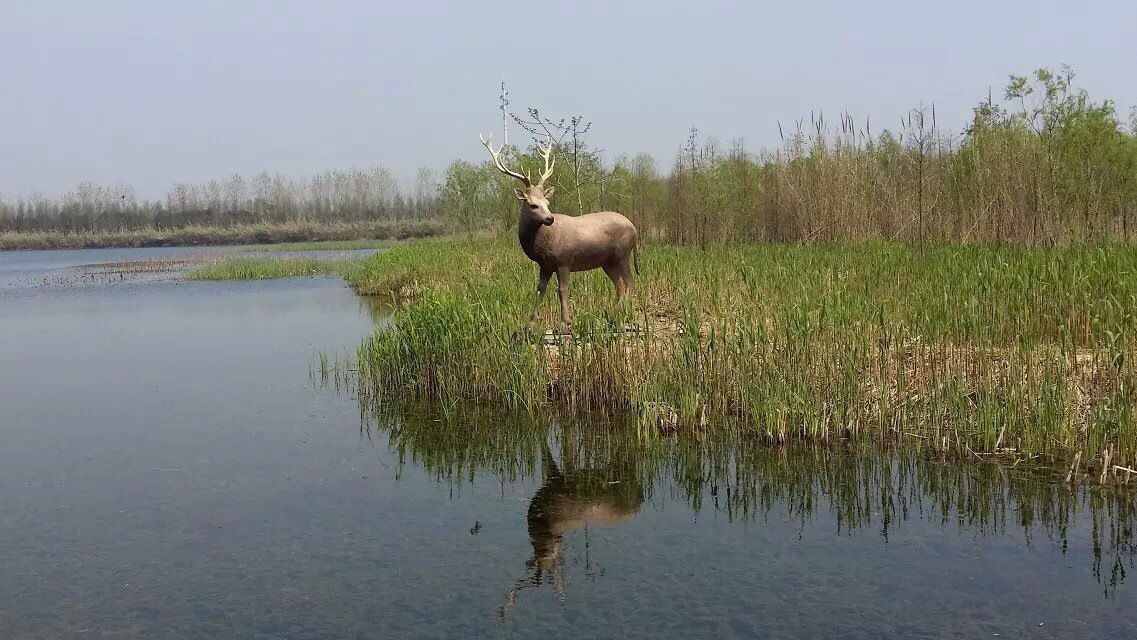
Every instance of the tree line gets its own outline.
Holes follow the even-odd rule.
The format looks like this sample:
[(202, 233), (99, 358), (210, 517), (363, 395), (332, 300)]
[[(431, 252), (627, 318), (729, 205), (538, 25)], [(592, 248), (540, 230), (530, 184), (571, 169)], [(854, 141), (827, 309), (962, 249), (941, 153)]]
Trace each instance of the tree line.
[[(966, 129), (955, 135), (939, 128), (935, 107), (916, 106), (894, 126), (874, 131), (873, 122), (842, 114), (833, 122), (818, 113), (779, 130), (781, 144), (774, 148), (749, 151), (740, 140), (726, 146), (692, 129), (670, 167), (664, 169), (649, 155), (619, 156), (609, 163), (587, 138), (590, 126), (581, 116), (556, 120), (533, 108), (521, 115), (507, 113), (504, 90), (502, 112), (532, 138), (552, 141), (556, 158), (554, 210), (572, 215), (611, 208), (629, 216), (648, 239), (685, 244), (774, 241), (819, 243), (852, 240), (1003, 242), (1043, 245), (1061, 242), (1132, 238), (1137, 224), (1137, 111), (1125, 123), (1111, 100), (1096, 101), (1074, 84), (1072, 71), (1065, 67), (1055, 71), (1040, 69), (1029, 76), (1012, 76), (998, 101), (989, 94), (974, 106)], [(302, 180), (265, 172), (249, 178), (238, 175), (201, 184), (175, 183), (163, 201), (138, 201), (129, 185), (100, 186), (84, 183), (58, 200), (36, 195), (0, 203), (0, 231), (109, 231), (146, 228), (224, 227), (257, 222), (343, 222), (445, 219), (464, 233), (507, 232), (516, 224), (515, 182), (497, 172), (488, 157), (478, 164), (455, 159), (439, 180), (430, 169), (420, 169), (411, 189), (403, 190), (387, 168), (325, 172)], [(540, 164), (534, 147), (504, 146), (507, 162), (534, 170)]]
[(192, 227), (230, 227), (243, 224), (296, 222), (313, 223), (420, 220), (441, 218), (442, 213), (436, 174), (428, 168), (420, 169), (410, 191), (402, 189), (388, 168), (377, 167), (365, 170), (330, 171), (300, 179), (264, 172), (250, 178), (236, 174), (224, 180), (212, 180), (202, 184), (175, 183), (163, 201), (138, 201), (130, 184), (103, 186), (84, 182), (61, 198), (51, 199), (35, 194), (9, 202), (0, 199), (0, 231), (29, 232), (45, 231), (98, 232), (151, 228), (164, 230)]
[[(1039, 69), (1030, 76), (1012, 76), (999, 101), (988, 95), (973, 108), (968, 127), (956, 136), (940, 129), (934, 107), (914, 107), (893, 127), (874, 132), (870, 120), (859, 122), (844, 113), (833, 123), (816, 114), (786, 130), (780, 124), (781, 145), (751, 153), (739, 140), (728, 146), (701, 138), (693, 128), (669, 170), (662, 170), (650, 155), (622, 156), (606, 167), (599, 152), (583, 140), (582, 118), (553, 121), (534, 111), (513, 119), (541, 139), (552, 138), (559, 163), (551, 182), (557, 189), (553, 210), (572, 214), (612, 208), (629, 216), (649, 239), (684, 244), (773, 241), (818, 243), (854, 240), (1001, 242), (1042, 245), (1061, 242), (1132, 238), (1137, 224), (1137, 111), (1126, 124), (1118, 115), (1113, 101), (1096, 101), (1074, 85), (1071, 69)], [(489, 159), (479, 165), (456, 160), (446, 169), (441, 191), (443, 211), (463, 230), (509, 229), (515, 224), (517, 207), (510, 179), (497, 173)], [(519, 166), (539, 167), (534, 149), (507, 148), (506, 155)]]

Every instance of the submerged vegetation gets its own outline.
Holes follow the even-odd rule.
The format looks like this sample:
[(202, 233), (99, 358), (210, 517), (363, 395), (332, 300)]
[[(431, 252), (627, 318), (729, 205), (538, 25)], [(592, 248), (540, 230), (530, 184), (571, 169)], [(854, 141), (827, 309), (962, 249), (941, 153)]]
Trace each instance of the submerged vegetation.
[[(1071, 481), (1091, 473), (1096, 479), (1129, 478), (1137, 456), (1136, 381), (1131, 355), (1137, 345), (1137, 249), (1119, 245), (1081, 246), (1050, 250), (969, 246), (915, 247), (892, 243), (821, 246), (776, 245), (648, 248), (633, 304), (627, 310), (612, 301), (611, 286), (601, 273), (578, 274), (573, 283), (575, 335), (525, 336), (523, 329), (533, 294), (534, 269), (511, 241), (419, 241), (376, 254), (347, 276), (362, 294), (387, 294), (405, 302), (394, 314), (394, 330), (377, 330), (358, 350), (358, 368), (364, 390), (378, 398), (412, 395), (449, 402), (466, 398), (535, 411), (551, 408), (607, 413), (627, 409), (636, 414), (646, 438), (679, 433), (702, 439), (746, 435), (766, 442), (855, 440), (916, 441), (934, 451), (970, 458), (994, 457), (1060, 464)], [(543, 327), (554, 326), (553, 304), (542, 309)]]

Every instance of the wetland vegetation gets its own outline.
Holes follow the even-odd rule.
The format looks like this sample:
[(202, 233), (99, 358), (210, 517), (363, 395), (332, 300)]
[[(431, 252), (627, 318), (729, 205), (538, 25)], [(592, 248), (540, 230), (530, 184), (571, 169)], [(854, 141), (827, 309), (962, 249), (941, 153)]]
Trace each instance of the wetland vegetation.
[[(962, 137), (947, 136), (936, 128), (934, 109), (916, 109), (894, 130), (875, 135), (846, 117), (831, 131), (820, 117), (786, 137), (785, 148), (751, 155), (738, 146), (728, 155), (692, 136), (670, 176), (660, 177), (644, 158), (605, 170), (581, 138), (581, 120), (553, 122), (534, 110), (517, 124), (551, 137), (563, 158), (552, 178), (559, 202), (582, 209), (612, 208), (628, 212), (645, 238), (642, 275), (631, 305), (616, 306), (607, 280), (593, 272), (573, 278), (574, 334), (526, 335), (522, 328), (533, 298), (534, 268), (508, 236), (517, 204), (494, 166), (452, 165), (442, 191), (444, 208), (471, 233), (465, 238), (396, 245), (341, 273), (362, 294), (396, 298), (393, 328), (378, 330), (360, 347), (353, 366), (367, 397), (489, 402), (534, 413), (555, 409), (605, 414), (632, 412), (645, 439), (673, 435), (701, 440), (751, 438), (765, 443), (905, 442), (942, 455), (1048, 466), (1065, 481), (1127, 482), (1137, 471), (1137, 376), (1131, 355), (1137, 351), (1137, 251), (1127, 242), (1137, 197), (1137, 137), (1118, 120), (1110, 101), (1095, 102), (1074, 86), (1072, 73), (1040, 70), (1031, 79), (1013, 76), (1002, 104), (986, 98), (975, 109), (972, 124)], [(532, 152), (506, 148), (520, 164), (536, 160)], [(545, 305), (541, 327), (555, 327), (551, 306)], [(276, 268), (246, 262), (252, 275)]]
[[(1096, 99), (1076, 85), (1073, 72), (1066, 67), (1056, 70), (1039, 69), (1029, 76), (1012, 76), (1000, 100), (989, 94), (978, 102), (959, 133), (944, 130), (935, 106), (918, 106), (882, 127), (880, 120), (844, 113), (832, 118), (818, 112), (792, 123), (777, 123), (781, 143), (771, 148), (748, 149), (741, 139), (726, 144), (691, 131), (668, 172), (647, 155), (620, 156), (609, 165), (587, 138), (588, 124), (580, 116), (560, 121), (535, 110), (513, 118), (517, 126), (555, 143), (556, 170), (548, 183), (555, 187), (554, 212), (576, 214), (609, 209), (626, 214), (649, 241), (704, 246), (725, 243), (784, 242), (819, 244), (884, 240), (911, 243), (987, 243), (1044, 246), (1132, 238), (1137, 220), (1137, 110), (1126, 123), (1112, 101)], [(453, 162), (443, 178), (441, 206), (461, 230), (509, 230), (517, 219), (511, 178), (500, 175), (488, 159), (480, 165)], [(543, 161), (535, 147), (505, 149), (509, 166), (523, 165), (539, 176)]]
[[(716, 638), (1137, 638), (1137, 83), (1123, 81), (1137, 57), (1137, 2), (1059, 12), (1027, 2), (880, 11), (841, 1), (809, 7), (742, 2), (713, 14), (695, 2), (648, 10), (627, 4), (478, 4), (359, 3), (69, 3), (7, 3), (0, 207), (0, 640), (108, 638)], [(1008, 69), (1031, 54), (1086, 65), (1085, 83), (1069, 67)]]
[[(1044, 249), (968, 246), (915, 247), (891, 243), (824, 246), (773, 245), (647, 248), (635, 298), (629, 309), (615, 305), (603, 274), (574, 279), (574, 335), (523, 336), (523, 328), (532, 299), (532, 267), (510, 242), (498, 240), (447, 241), (409, 243), (374, 255), (348, 276), (360, 293), (389, 295), (404, 302), (394, 313), (395, 330), (377, 330), (358, 350), (358, 370), (366, 389), (381, 396), (413, 394), (446, 402), (462, 399), (486, 401), (535, 412), (550, 407), (606, 413), (629, 409), (638, 415), (646, 438), (675, 433), (700, 439), (747, 435), (766, 442), (860, 440), (917, 442), (925, 448), (963, 458), (1000, 458), (1058, 465), (1069, 478), (1128, 479), (1137, 451), (1133, 362), (1137, 275), (1137, 249), (1120, 245)], [(544, 306), (542, 327), (556, 326), (552, 305)]]
[[(0, 288), (1, 348), (21, 373), (0, 388), (10, 420), (0, 422), (0, 495), (9, 507), (0, 625), (10, 637), (111, 636), (352, 636), (364, 629), (385, 629), (406, 637), (532, 635), (576, 638), (663, 628), (685, 637), (723, 637), (723, 624), (742, 637), (810, 635), (1007, 636), (1043, 628), (1055, 637), (1132, 637), (1133, 495), (1127, 485), (1054, 482), (1064, 466), (1002, 464), (945, 453), (916, 438), (882, 444), (870, 438), (766, 440), (739, 429), (661, 431), (633, 410), (572, 410), (557, 402), (510, 410), (449, 395), (446, 402), (389, 391), (328, 359), (306, 368), (314, 349), (351, 352), (378, 324), (391, 325), (390, 310), (328, 278), (188, 283), (131, 273), (142, 260), (175, 262), (197, 249), (129, 249), (3, 254), (0, 266), (19, 275)], [(68, 264), (127, 271), (125, 281), (41, 288), (36, 281)], [(421, 260), (449, 244), (432, 241), (396, 246), (388, 260)], [(510, 242), (483, 239), (469, 249), (512, 260), (517, 252)], [(450, 286), (420, 274), (421, 294), (401, 301), (408, 309)], [(588, 307), (605, 304), (598, 275), (584, 280)], [(467, 359), (477, 379), (485, 363), (476, 356)]]
[[(881, 127), (877, 121), (843, 112), (834, 119), (817, 112), (792, 123), (777, 123), (779, 146), (749, 150), (740, 139), (726, 144), (691, 130), (668, 171), (649, 155), (623, 155), (607, 160), (588, 138), (589, 124), (580, 116), (557, 120), (533, 108), (521, 115), (502, 112), (535, 138), (553, 141), (558, 168), (549, 181), (556, 189), (555, 211), (572, 214), (611, 209), (626, 214), (649, 241), (687, 245), (766, 242), (825, 243), (866, 241), (996, 243), (1038, 246), (1131, 239), (1137, 222), (1137, 111), (1126, 122), (1110, 99), (1095, 99), (1076, 85), (1073, 72), (1065, 67), (1011, 78), (999, 100), (989, 94), (977, 103), (961, 132), (946, 131), (940, 124), (935, 107), (920, 105), (903, 114), (896, 126)], [(139, 200), (128, 184), (103, 186), (85, 183), (54, 200), (35, 193), (0, 200), (0, 249), (265, 243), (422, 237), (452, 232), (508, 232), (516, 221), (513, 185), (487, 161), (478, 164), (455, 159), (441, 177), (424, 167), (406, 189), (384, 168), (354, 169), (298, 178), (264, 172), (251, 177), (236, 175), (200, 184), (176, 183), (162, 200)], [(537, 147), (507, 146), (503, 153), (511, 166), (539, 166)]]
[(353, 263), (347, 260), (335, 259), (321, 259), (301, 257), (237, 257), (216, 261), (191, 270), (185, 276), (191, 280), (254, 280), (323, 275), (337, 275), (346, 276), (353, 267)]

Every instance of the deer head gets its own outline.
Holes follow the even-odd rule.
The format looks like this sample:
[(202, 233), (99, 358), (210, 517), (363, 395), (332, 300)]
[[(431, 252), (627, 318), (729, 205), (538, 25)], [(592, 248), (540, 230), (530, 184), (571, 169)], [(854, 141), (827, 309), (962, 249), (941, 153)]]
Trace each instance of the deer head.
[(492, 135), (487, 139), (479, 134), (480, 140), (490, 153), (498, 170), (504, 174), (520, 180), (524, 185), (525, 189), (515, 189), (515, 193), (521, 204), (519, 216), (520, 220), (546, 225), (553, 225), (554, 219), (549, 207), (549, 201), (555, 189), (551, 186), (545, 186), (545, 181), (552, 175), (555, 164), (552, 139), (543, 147), (538, 143), (538, 150), (544, 161), (544, 170), (535, 185), (528, 173), (524, 174), (510, 169), (505, 164), (501, 156), (504, 145), (495, 151), (490, 143)]

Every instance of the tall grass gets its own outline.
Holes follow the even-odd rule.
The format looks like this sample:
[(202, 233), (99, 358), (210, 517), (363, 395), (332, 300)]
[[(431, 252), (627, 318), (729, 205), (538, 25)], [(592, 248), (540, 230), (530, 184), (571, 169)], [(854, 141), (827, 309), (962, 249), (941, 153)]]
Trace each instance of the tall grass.
[(326, 275), (346, 275), (356, 266), (345, 260), (325, 260), (310, 258), (278, 258), (238, 257), (220, 261), (197, 268), (186, 274), (186, 278), (192, 280), (255, 280)]
[(670, 175), (619, 173), (604, 206), (627, 212), (652, 235), (668, 242), (688, 244), (768, 240), (818, 243), (880, 239), (913, 242), (978, 241), (1047, 246), (1075, 241), (1131, 239), (1137, 219), (1137, 133), (1125, 130), (1114, 115), (1110, 103), (1096, 104), (1070, 93), (1062, 103), (1048, 106), (1058, 119), (1034, 129), (1026, 114), (1002, 111), (989, 104), (980, 106), (966, 135), (957, 138), (938, 129), (933, 109), (913, 109), (898, 128), (874, 135), (868, 122), (857, 122), (843, 113), (834, 127), (821, 116), (785, 135), (782, 147), (750, 153), (739, 143), (725, 150), (713, 141), (690, 140), (688, 152), (680, 154)]
[[(960, 133), (944, 130), (934, 106), (919, 106), (886, 123), (841, 113), (835, 120), (817, 112), (789, 126), (776, 125), (782, 141), (772, 148), (746, 148), (740, 139), (726, 146), (692, 132), (668, 171), (646, 155), (619, 158), (604, 166), (597, 151), (573, 137), (555, 148), (559, 161), (551, 182), (556, 188), (553, 210), (573, 214), (615, 209), (631, 217), (646, 238), (673, 244), (710, 244), (769, 241), (811, 243), (876, 240), (925, 243), (938, 241), (993, 242), (1035, 246), (1132, 238), (1137, 217), (1137, 121), (1122, 123), (1111, 100), (1095, 100), (1074, 85), (1072, 71), (1064, 68), (1056, 72), (1040, 69), (1030, 79), (1013, 76), (1000, 101), (987, 96), (968, 114), (952, 114), (969, 124)], [(443, 210), (465, 228), (508, 229), (517, 209), (510, 178), (501, 176), (488, 160), (480, 167), (455, 162), (447, 173)], [(533, 153), (509, 147), (510, 163), (540, 166)]]
[[(610, 283), (600, 274), (577, 274), (573, 280), (574, 337), (534, 339), (521, 332), (534, 296), (535, 269), (511, 242), (479, 241), (420, 241), (372, 256), (349, 278), (362, 293), (389, 294), (407, 301), (394, 315), (395, 330), (378, 330), (359, 348), (359, 370), (375, 394), (412, 395), (446, 401), (476, 399), (534, 411), (555, 407), (603, 413), (630, 407), (649, 433), (685, 432), (703, 437), (745, 433), (769, 442), (904, 439), (963, 457), (1001, 456), (1067, 465), (1071, 479), (1092, 472), (1102, 479), (1128, 476), (1137, 456), (1133, 355), (1137, 340), (1137, 250), (1121, 245), (1084, 246), (1050, 250), (964, 246), (911, 247), (893, 243), (811, 247), (788, 245), (724, 246), (709, 249), (652, 247), (644, 254), (644, 269), (631, 310), (613, 304)], [(545, 327), (554, 326), (553, 302), (547, 299), (542, 318)]]

